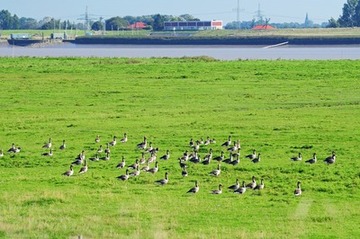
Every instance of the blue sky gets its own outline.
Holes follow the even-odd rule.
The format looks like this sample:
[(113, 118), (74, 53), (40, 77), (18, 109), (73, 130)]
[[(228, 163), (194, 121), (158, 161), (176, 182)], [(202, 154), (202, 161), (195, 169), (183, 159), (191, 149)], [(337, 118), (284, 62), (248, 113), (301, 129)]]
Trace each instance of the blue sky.
[[(0, 9), (4, 9), (16, 14), (20, 17), (31, 17), (39, 20), (46, 16), (54, 17), (57, 19), (76, 21), (84, 13), (87, 5), (91, 18), (109, 18), (115, 16), (124, 16), (128, 15), (135, 16), (156, 14), (179, 15), (187, 13), (204, 20), (213, 20), (211, 19), (223, 20), (225, 23), (237, 20), (237, 13), (236, 9), (238, 0), (133, 0), (128, 1), (120, 0), (57, 0), (53, 1), (45, 0), (1, 0)], [(261, 14), (266, 18), (270, 18), (270, 23), (273, 22), (279, 23), (284, 22), (303, 22), (307, 12), (311, 21), (318, 23), (326, 22), (333, 16), (336, 20), (342, 13), (342, 8), (346, 0), (239, 0), (240, 17), (240, 21), (252, 20), (257, 15), (258, 6), (260, 6)]]

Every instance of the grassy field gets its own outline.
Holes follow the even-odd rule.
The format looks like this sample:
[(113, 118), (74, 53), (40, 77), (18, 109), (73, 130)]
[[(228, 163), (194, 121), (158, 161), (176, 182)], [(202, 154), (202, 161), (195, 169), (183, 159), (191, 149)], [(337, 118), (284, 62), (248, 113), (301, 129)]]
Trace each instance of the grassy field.
[[(85, 238), (356, 238), (360, 233), (359, 223), (360, 213), (360, 164), (358, 159), (360, 135), (360, 89), (359, 85), (360, 61), (216, 61), (209, 57), (175, 59), (61, 58), (0, 58), (0, 85), (1, 89), (0, 148), (4, 150), (4, 156), (0, 160), (0, 238), (76, 238), (81, 235)], [(221, 174), (217, 177), (210, 177), (208, 173), (217, 167), (215, 160), (208, 165), (188, 163), (188, 177), (182, 177), (178, 159), (187, 150), (191, 152), (189, 139), (216, 138), (216, 144), (200, 145), (199, 154), (203, 158), (212, 147), (215, 157), (227, 148), (220, 146), (230, 136), (235, 140), (241, 140), (241, 162), (235, 166), (221, 163)], [(119, 181), (116, 177), (125, 173), (125, 169), (115, 169), (124, 155), (127, 166), (142, 156), (136, 146), (145, 136), (158, 150), (159, 173), (153, 174), (144, 172), (126, 181)], [(116, 135), (119, 140), (126, 131), (129, 141), (111, 147), (111, 160), (88, 161), (89, 169), (87, 173), (79, 175), (80, 166), (74, 165), (74, 175), (70, 177), (62, 175), (83, 149), (88, 159), (94, 156), (100, 144), (104, 147)], [(265, 187), (262, 191), (247, 190), (242, 196), (226, 189), (238, 179), (249, 184), (252, 176), (264, 179)], [(257, 165), (244, 157), (255, 149), (261, 154), (261, 161)], [(41, 147), (52, 138), (54, 153), (52, 157), (41, 156), (48, 150)], [(326, 165), (323, 161), (333, 150), (337, 153), (336, 164)], [(169, 184), (159, 187), (154, 181), (163, 178), (165, 172), (169, 172)], [(296, 198), (293, 194), (297, 181), (301, 181), (302, 195)], [(312, 165), (304, 163), (315, 151), (319, 161)], [(199, 180), (200, 191), (194, 195), (186, 193)], [(214, 195), (209, 192), (217, 188), (220, 182), (224, 186), (222, 195)], [(6, 152), (14, 142), (22, 151), (16, 154)], [(301, 152), (303, 161), (293, 162), (289, 159)], [(172, 157), (166, 161), (159, 159), (169, 149)], [(65, 139), (68, 147), (62, 151), (58, 148)], [(95, 143), (96, 134), (101, 136), (101, 143)]]

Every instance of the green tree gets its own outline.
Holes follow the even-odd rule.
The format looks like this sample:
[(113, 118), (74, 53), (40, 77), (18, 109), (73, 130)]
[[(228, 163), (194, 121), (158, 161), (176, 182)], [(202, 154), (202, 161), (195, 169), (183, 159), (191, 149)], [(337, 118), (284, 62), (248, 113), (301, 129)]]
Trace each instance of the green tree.
[(331, 18), (328, 22), (327, 28), (335, 28), (339, 27), (339, 25), (338, 21), (333, 18)]
[(356, 22), (355, 17), (355, 16), (360, 14), (356, 14), (356, 8), (360, 0), (347, 0), (347, 3), (345, 3), (342, 10), (343, 10), (343, 13), (338, 20), (340, 27), (350, 27), (357, 26), (360, 24)]
[(153, 16), (154, 21), (152, 26), (155, 31), (159, 31), (164, 29), (164, 17), (159, 14), (157, 14)]
[(107, 20), (106, 21), (106, 30), (114, 30), (125, 29), (130, 24), (126, 20), (120, 17), (113, 17)]
[(97, 21), (93, 23), (91, 27), (92, 30), (97, 31), (103, 30), (104, 27), (104, 23), (100, 21)]
[(11, 29), (12, 25), (12, 17), (9, 11), (5, 10), (1, 10), (3, 11), (0, 11), (0, 29)]

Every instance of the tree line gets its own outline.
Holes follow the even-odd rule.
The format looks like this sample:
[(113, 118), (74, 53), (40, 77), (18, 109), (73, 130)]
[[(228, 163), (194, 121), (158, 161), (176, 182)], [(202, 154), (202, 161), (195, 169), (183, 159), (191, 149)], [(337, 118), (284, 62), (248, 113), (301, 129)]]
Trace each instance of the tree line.
[[(200, 21), (200, 19), (196, 18), (189, 14), (184, 14), (179, 16), (155, 14), (154, 15), (138, 16), (113, 17), (108, 19), (100, 19), (96, 21), (91, 20), (85, 23), (79, 23), (71, 22), (68, 20), (63, 21), (49, 17), (45, 17), (39, 21), (33, 18), (19, 17), (15, 14), (13, 15), (7, 10), (0, 10), (0, 30), (17, 29), (42, 29), (46, 30), (51, 29), (70, 29), (101, 30), (105, 30), (109, 31), (114, 30), (120, 30), (129, 29), (128, 26), (137, 22), (142, 22), (146, 24), (146, 29), (153, 30), (163, 30), (165, 20), (166, 21)], [(360, 27), (360, 0), (349, 0), (343, 5), (342, 14), (338, 19), (333, 18), (329, 19), (327, 23), (320, 24), (314, 24), (306, 18), (304, 23), (272, 23), (270, 24), (278, 28), (293, 28), (316, 27), (329, 27), (333, 28), (338, 27)], [(250, 29), (257, 24), (263, 24), (263, 19), (253, 20), (252, 21), (232, 22), (226, 24), (225, 28), (230, 29)], [(269, 24), (267, 20), (265, 24)]]

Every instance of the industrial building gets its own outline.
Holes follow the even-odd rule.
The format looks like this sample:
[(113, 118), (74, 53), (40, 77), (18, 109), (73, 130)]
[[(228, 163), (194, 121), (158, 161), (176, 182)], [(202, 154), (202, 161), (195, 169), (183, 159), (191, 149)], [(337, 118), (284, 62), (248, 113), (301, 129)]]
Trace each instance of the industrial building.
[(164, 22), (164, 30), (168, 31), (173, 30), (210, 30), (223, 29), (223, 22), (220, 20), (214, 20), (210, 21), (168, 21)]

